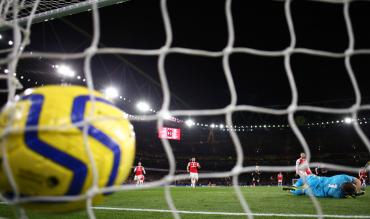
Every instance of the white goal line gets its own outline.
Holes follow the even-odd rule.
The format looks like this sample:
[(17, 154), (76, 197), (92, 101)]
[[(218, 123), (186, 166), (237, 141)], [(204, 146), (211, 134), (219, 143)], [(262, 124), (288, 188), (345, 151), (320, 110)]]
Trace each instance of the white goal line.
[[(252, 213), (248, 214), (239, 212), (221, 212), (199, 211), (191, 211), (181, 210), (177, 210), (174, 212), (181, 214), (192, 214), (209, 215), (213, 215), (236, 216), (242, 216), (251, 215), (255, 216), (278, 217), (285, 217), (308, 218), (317, 218), (318, 216), (319, 215), (311, 214), (294, 214), (272, 213)], [(168, 213), (172, 213), (175, 211), (163, 209), (151, 209), (133, 208), (129, 208), (111, 207), (95, 206), (97, 207), (92, 207), (93, 209), (98, 210), (124, 211), (148, 212)], [(321, 215), (322, 217), (327, 218), (353, 218), (370, 219), (370, 215), (333, 215), (328, 214), (324, 215)], [(7, 205), (7, 203), (5, 202), (0, 202), (0, 204)], [(4, 219), (1, 216), (0, 219)]]
[[(255, 216), (280, 217), (311, 218), (317, 218), (318, 216), (319, 215), (311, 214), (294, 214), (272, 213), (249, 213), (249, 214), (238, 212), (218, 212), (200, 211), (196, 211), (176, 210), (176, 211), (161, 209), (152, 209), (130, 208), (108, 207), (104, 207), (100, 206), (101, 207), (92, 207), (93, 209), (98, 210), (102, 210), (123, 211), (127, 211), (148, 212), (171, 213), (175, 212), (181, 214), (193, 214), (210, 215), (214, 215), (237, 216), (242, 216), (251, 215)], [(370, 215), (320, 215), (324, 218), (366, 218), (370, 219)]]

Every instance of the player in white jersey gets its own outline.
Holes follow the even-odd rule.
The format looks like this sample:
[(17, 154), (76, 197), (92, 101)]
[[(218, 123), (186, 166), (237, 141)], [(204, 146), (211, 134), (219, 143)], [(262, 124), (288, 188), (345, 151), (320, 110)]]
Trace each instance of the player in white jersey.
[(302, 152), (300, 155), (300, 158), (296, 160), (296, 174), (300, 176), (300, 177), (304, 177), (308, 175), (312, 174), (312, 172), (306, 159), (306, 157), (305, 153)]
[(195, 161), (195, 158), (192, 158), (190, 162), (187, 165), (187, 172), (189, 172), (190, 173), (191, 185), (192, 188), (195, 188), (196, 184), (196, 183), (198, 180), (198, 170), (200, 167), (199, 163)]

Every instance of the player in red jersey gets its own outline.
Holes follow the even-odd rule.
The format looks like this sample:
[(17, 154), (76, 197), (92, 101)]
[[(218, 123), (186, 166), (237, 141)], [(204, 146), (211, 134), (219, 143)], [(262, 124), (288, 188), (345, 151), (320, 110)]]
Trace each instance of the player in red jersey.
[(187, 168), (187, 172), (189, 172), (190, 173), (191, 185), (192, 188), (195, 188), (196, 184), (196, 183), (198, 180), (198, 170), (200, 167), (199, 163), (195, 161), (195, 158), (192, 158), (190, 162), (188, 163)]
[(308, 175), (312, 174), (312, 172), (306, 159), (306, 157), (305, 153), (302, 152), (300, 155), (300, 158), (296, 160), (296, 174), (300, 176), (301, 178), (302, 176), (304, 177)]
[(359, 172), (359, 179), (361, 182), (361, 187), (364, 191), (365, 190), (368, 176), (367, 177), (367, 173), (366, 168), (361, 168)]
[(283, 175), (280, 171), (278, 175), (277, 174), (278, 186), (282, 186), (283, 179)]
[(142, 166), (141, 162), (138, 162), (138, 166), (135, 167), (134, 171), (135, 175), (134, 180), (135, 180), (137, 185), (142, 184), (143, 184), (144, 180), (144, 174), (146, 174), (145, 168)]

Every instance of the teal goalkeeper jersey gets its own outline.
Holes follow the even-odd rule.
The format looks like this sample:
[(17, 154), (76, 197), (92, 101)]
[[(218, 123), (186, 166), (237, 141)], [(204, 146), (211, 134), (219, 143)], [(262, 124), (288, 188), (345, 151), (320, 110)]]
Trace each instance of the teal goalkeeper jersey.
[[(344, 196), (343, 191), (342, 193), (341, 187), (343, 183), (350, 182), (354, 182), (356, 178), (348, 175), (343, 174), (341, 175), (337, 175), (330, 177), (322, 177), (314, 175), (309, 175), (306, 179), (309, 186), (312, 192), (313, 195), (317, 197), (326, 197), (343, 198)], [(305, 194), (309, 194), (310, 190), (308, 189), (302, 189), (304, 190), (300, 190), (292, 191), (293, 194), (298, 195)], [(295, 185), (296, 186), (298, 187), (303, 185), (303, 180), (299, 179)]]

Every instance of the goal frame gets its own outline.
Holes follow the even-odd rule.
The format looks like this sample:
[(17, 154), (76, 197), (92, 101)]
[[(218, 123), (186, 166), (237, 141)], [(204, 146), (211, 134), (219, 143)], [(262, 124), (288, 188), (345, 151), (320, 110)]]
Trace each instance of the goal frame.
[[(118, 4), (123, 3), (128, 1), (130, 0), (87, 0), (77, 3), (76, 3), (59, 8), (54, 9), (43, 12), (38, 13), (36, 12), (32, 17), (32, 24), (50, 20), (50, 19), (54, 19), (72, 15), (91, 10), (92, 5), (96, 4), (98, 8), (109, 6), (114, 4)], [(30, 14), (27, 14), (29, 15), (20, 18), (9, 20), (6, 21), (8, 22), (12, 22), (16, 21), (19, 25), (23, 25), (27, 23), (27, 22), (30, 18)], [(0, 27), (0, 31), (7, 27), (6, 26), (5, 24), (4, 26)], [(29, 7), (33, 7), (30, 3)]]

